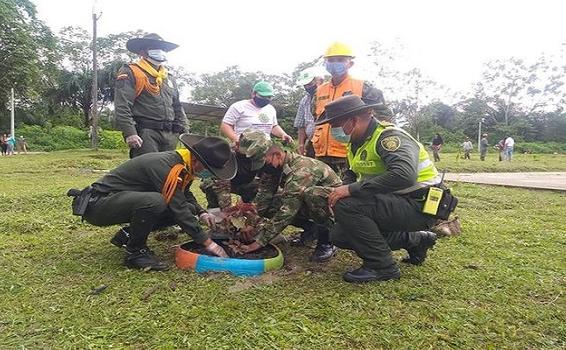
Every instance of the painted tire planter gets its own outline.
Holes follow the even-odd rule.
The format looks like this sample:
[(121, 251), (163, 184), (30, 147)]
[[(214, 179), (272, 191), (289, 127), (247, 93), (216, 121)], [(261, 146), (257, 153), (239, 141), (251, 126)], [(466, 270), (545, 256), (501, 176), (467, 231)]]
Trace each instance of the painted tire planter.
[(278, 247), (274, 245), (269, 245), (277, 252), (275, 257), (262, 259), (226, 258), (211, 256), (194, 252), (195, 244), (192, 242), (188, 242), (177, 247), (175, 251), (175, 257), (176, 265), (179, 269), (186, 270), (193, 270), (198, 273), (213, 272), (228, 272), (237, 276), (256, 276), (268, 271), (272, 271), (282, 268), (284, 261), (283, 255)]

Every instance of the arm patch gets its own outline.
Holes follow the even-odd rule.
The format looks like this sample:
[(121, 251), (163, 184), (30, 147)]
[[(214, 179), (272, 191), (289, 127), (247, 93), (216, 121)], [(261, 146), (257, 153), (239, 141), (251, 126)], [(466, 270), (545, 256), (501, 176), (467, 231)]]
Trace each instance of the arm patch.
[(401, 144), (401, 139), (397, 136), (388, 136), (381, 140), (381, 146), (386, 150), (390, 152), (394, 152), (395, 151), (399, 148)]

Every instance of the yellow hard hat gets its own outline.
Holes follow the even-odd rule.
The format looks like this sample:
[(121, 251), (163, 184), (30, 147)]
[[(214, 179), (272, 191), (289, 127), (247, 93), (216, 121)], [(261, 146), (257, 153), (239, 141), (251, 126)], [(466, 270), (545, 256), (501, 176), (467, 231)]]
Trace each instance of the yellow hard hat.
[(343, 43), (338, 42), (334, 42), (333, 44), (329, 46), (325, 53), (324, 57), (343, 56), (355, 57), (354, 56), (352, 49), (347, 45)]

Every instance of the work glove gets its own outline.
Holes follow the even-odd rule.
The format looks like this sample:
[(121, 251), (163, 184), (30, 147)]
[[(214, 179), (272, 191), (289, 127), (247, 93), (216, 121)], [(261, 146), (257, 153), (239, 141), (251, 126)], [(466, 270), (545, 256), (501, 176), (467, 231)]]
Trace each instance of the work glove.
[(226, 258), (230, 257), (228, 255), (223, 248), (213, 241), (207, 246), (205, 246), (205, 250), (215, 255), (221, 257)]
[(131, 135), (126, 138), (126, 142), (130, 148), (139, 148), (142, 146), (143, 140), (137, 135)]
[(199, 219), (209, 227), (209, 228), (214, 229), (216, 226), (216, 219), (214, 215), (207, 212), (203, 212), (203, 213), (199, 215)]

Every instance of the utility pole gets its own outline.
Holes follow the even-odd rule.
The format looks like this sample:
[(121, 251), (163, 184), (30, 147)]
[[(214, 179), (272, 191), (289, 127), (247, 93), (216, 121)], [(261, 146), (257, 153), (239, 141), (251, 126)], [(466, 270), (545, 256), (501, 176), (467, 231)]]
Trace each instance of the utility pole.
[(14, 122), (15, 118), (15, 103), (14, 92), (14, 88), (11, 88), (11, 114), (10, 129), (12, 137), (15, 138), (15, 124)]
[(98, 93), (97, 70), (97, 44), (96, 46), (97, 38), (97, 21), (100, 17), (102, 13), (98, 14), (96, 10), (96, 5), (97, 1), (95, 0), (92, 9), (93, 33), (92, 49), (93, 55), (92, 89), (91, 87), (92, 96), (91, 117), (91, 126), (90, 124), (91, 132), (91, 148), (96, 149), (98, 148), (98, 120), (97, 111)]

